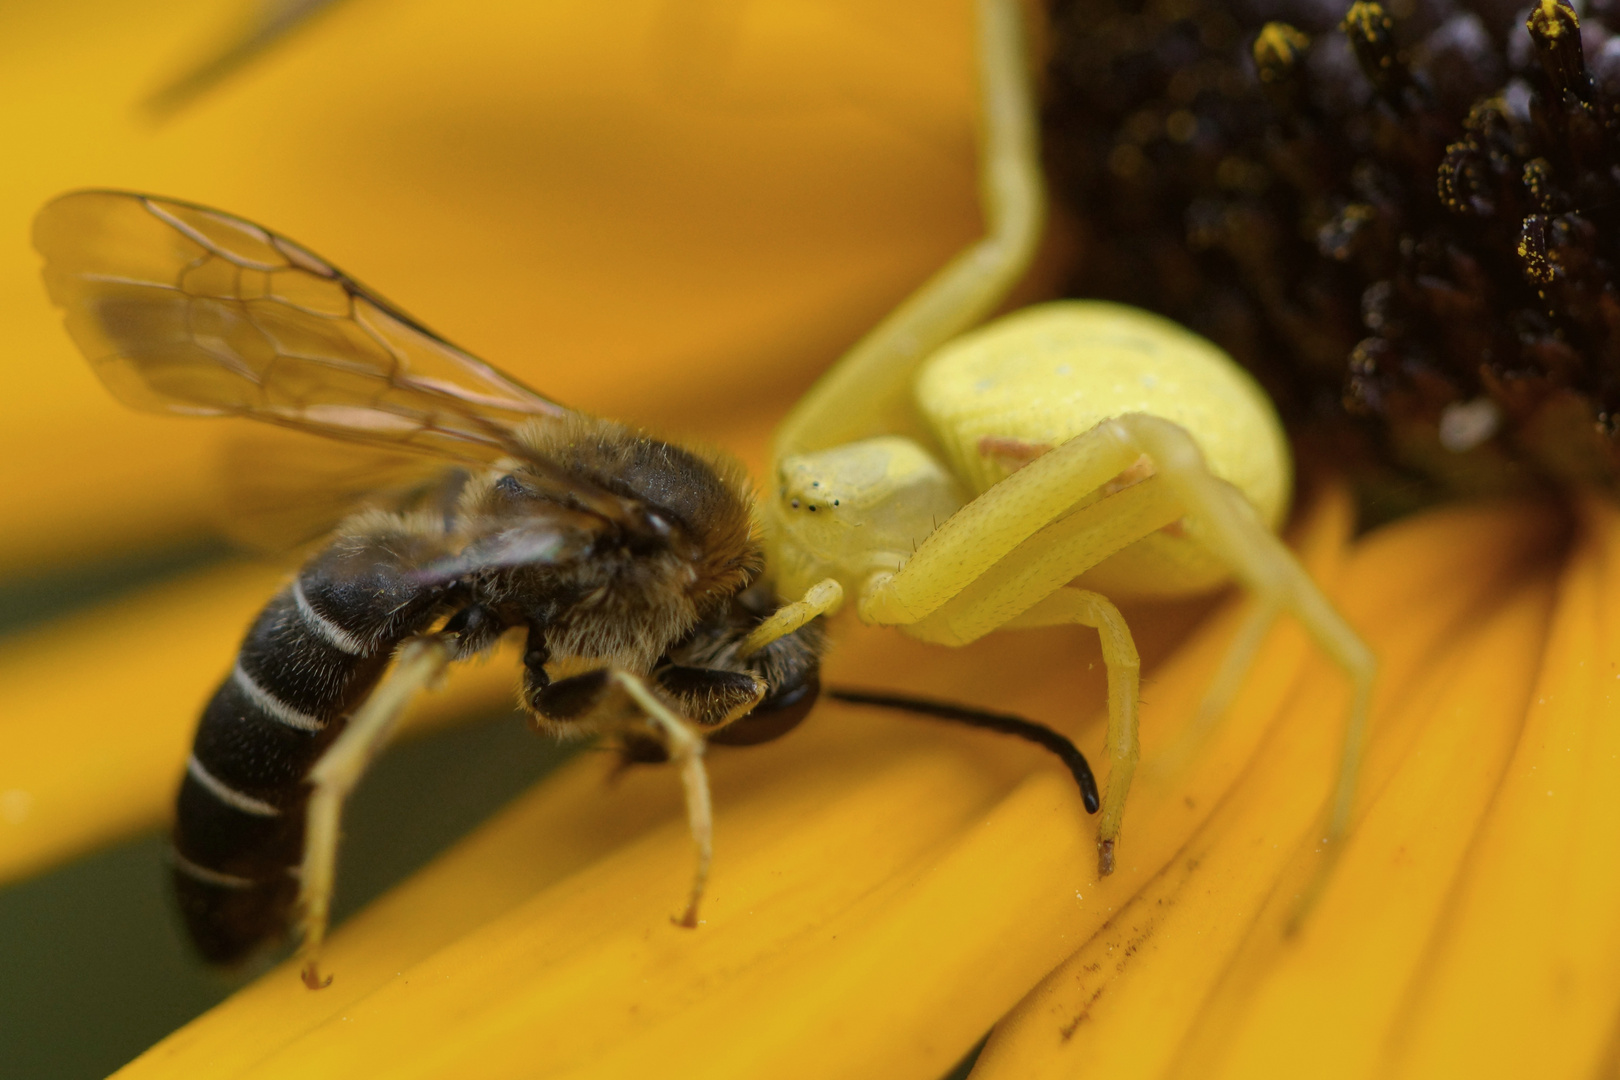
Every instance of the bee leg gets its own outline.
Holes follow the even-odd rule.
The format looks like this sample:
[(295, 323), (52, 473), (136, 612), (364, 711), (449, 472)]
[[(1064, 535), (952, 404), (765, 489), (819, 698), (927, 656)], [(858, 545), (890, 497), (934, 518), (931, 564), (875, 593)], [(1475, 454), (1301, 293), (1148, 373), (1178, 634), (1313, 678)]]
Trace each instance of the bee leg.
[(669, 760), (679, 769), (685, 793), (688, 824), (697, 852), (697, 863), (686, 910), (673, 922), (685, 927), (695, 927), (712, 860), (712, 813), (709, 787), (703, 757), (706, 742), (700, 729), (671, 710), (644, 677), (618, 668), (607, 668), (540, 685), (531, 685), (527, 699), (543, 727), (572, 727), (585, 730), (617, 729), (626, 734), (626, 748), (640, 760), (657, 760), (652, 750), (659, 745)]
[(391, 734), (400, 715), (416, 694), (433, 684), (457, 655), (457, 643), (453, 636), (440, 634), (411, 638), (400, 647), (395, 667), (351, 717), (342, 733), (311, 768), (306, 781), (313, 787), (308, 803), (300, 881), (299, 914), (303, 982), (312, 990), (329, 985), (331, 977), (321, 978), (318, 968), (318, 955), (326, 932), (333, 888), (340, 815), (344, 802)]
[(769, 688), (765, 680), (751, 673), (667, 663), (653, 672), (652, 682), (665, 698), (675, 703), (680, 715), (691, 720), (707, 739), (750, 713), (765, 697)]
[(494, 645), (507, 628), (490, 608), (481, 604), (473, 604), (459, 610), (447, 620), (440, 634), (455, 639), (456, 660), (466, 659)]
[(614, 669), (610, 676), (641, 708), (649, 725), (663, 742), (671, 760), (680, 770), (685, 796), (689, 827), (697, 852), (697, 862), (687, 907), (681, 917), (673, 920), (680, 926), (694, 928), (698, 925), (698, 911), (706, 885), (712, 859), (712, 813), (709, 785), (703, 759), (705, 743), (700, 731), (665, 706), (641, 677), (621, 669)]
[[(662, 695), (675, 703), (677, 715), (690, 718), (707, 742), (738, 744), (732, 733), (752, 727), (735, 722), (753, 719), (753, 711), (767, 696), (768, 686), (760, 677), (743, 672), (665, 664), (653, 672), (653, 683)], [(635, 765), (667, 763), (670, 759), (664, 740), (650, 732), (626, 731), (619, 736), (620, 766), (615, 776)], [(789, 723), (782, 725), (782, 734), (808, 711), (808, 704), (801, 714), (788, 717)], [(765, 739), (744, 737), (740, 743), (749, 744)]]

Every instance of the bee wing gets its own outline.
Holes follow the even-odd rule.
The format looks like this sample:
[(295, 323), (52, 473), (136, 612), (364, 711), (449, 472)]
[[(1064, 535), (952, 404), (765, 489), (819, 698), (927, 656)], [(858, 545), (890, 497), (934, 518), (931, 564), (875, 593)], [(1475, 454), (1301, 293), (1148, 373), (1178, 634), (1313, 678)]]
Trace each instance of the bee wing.
[[(423, 455), (352, 444), (338, 444), (286, 429), (255, 426), (226, 441), (218, 462), (219, 512), (215, 524), (231, 541), (248, 550), (279, 555), (325, 539), (342, 520), (363, 509), (402, 510), (438, 510), (448, 518), (454, 511), (456, 497), (468, 475), (467, 470)], [(275, 468), (263, 468), (264, 462), (275, 462)]]
[(124, 192), (88, 191), (67, 194), (44, 206), (34, 223), (33, 242), (45, 259), (44, 277), (52, 301), (64, 310), (67, 330), (113, 394), (137, 409), (193, 416), (243, 416), (319, 434), (478, 462), (525, 450), (512, 437), (517, 426), (534, 417), (564, 417), (568, 411), (447, 342), (300, 245), (238, 217), (180, 202)]
[(490, 570), (503, 570), (521, 566), (555, 565), (583, 558), (604, 534), (603, 520), (595, 515), (558, 506), (542, 504), (513, 524), (496, 530), (477, 532), (477, 538), (456, 553), (434, 561), (419, 569), (414, 576), (424, 583), (439, 584), (473, 573)]

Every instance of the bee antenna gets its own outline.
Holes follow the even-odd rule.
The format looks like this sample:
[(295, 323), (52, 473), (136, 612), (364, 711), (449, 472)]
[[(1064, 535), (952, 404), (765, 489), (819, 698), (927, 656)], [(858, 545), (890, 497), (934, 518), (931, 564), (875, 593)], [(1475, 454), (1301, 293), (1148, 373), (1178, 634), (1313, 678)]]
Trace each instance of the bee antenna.
[(1100, 801), (1096, 780), (1085, 757), (1069, 738), (1051, 728), (1015, 715), (977, 709), (938, 700), (854, 689), (831, 688), (825, 692), (826, 696), (842, 702), (914, 713), (1015, 736), (1036, 744), (1055, 754), (1070, 771), (1078, 786), (1088, 814), (1098, 812)]

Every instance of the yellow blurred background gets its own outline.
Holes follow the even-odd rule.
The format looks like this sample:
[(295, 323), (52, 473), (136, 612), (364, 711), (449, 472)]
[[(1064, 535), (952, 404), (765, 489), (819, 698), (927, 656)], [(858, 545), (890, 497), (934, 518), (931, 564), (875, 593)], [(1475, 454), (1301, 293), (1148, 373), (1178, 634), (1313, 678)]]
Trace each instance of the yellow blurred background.
[(100, 389), (47, 306), (27, 236), (32, 213), (52, 195), (77, 187), (119, 187), (164, 194), (227, 209), (300, 240), (456, 342), (566, 403), (687, 435), (768, 422), (846, 343), (975, 232), (969, 12), (965, 3), (754, 0), (524, 3), (351, 0), (160, 125), (142, 114), (139, 103), (225, 33), (239, 13), (232, 3), (69, 0), (6, 6), (0, 88), (0, 134), (9, 164), (0, 177), (0, 308), (11, 358), (0, 367), (0, 567), (17, 571), (163, 542), (207, 526), (218, 426), (132, 416)]
[[(162, 123), (141, 110), (143, 100), (225, 41), (251, 10), (236, 0), (17, 0), (0, 8), (0, 341), (0, 741), (0, 921), (0, 1075), (99, 1076), (229, 989), (186, 958), (165, 909), (160, 824), (195, 716), (279, 567), (225, 556), (216, 540), (222, 451), (233, 424), (135, 415), (102, 390), (47, 303), (28, 238), (32, 215), (49, 197), (77, 187), (124, 187), (216, 206), (272, 227), (326, 257), (445, 336), (566, 404), (733, 449), (759, 474), (765, 435), (796, 395), (874, 320), (976, 234), (971, 6), (966, 0), (548, 0), (348, 0)], [(510, 723), (433, 736), (367, 786), (344, 871), (352, 900), (376, 893), (553, 762), (552, 752)], [(367, 869), (366, 815), (418, 839)], [(500, 713), (507, 678), (488, 677), (460, 711)], [(401, 806), (431, 782), (442, 804), (414, 827)], [(456, 776), (481, 789), (457, 807)]]

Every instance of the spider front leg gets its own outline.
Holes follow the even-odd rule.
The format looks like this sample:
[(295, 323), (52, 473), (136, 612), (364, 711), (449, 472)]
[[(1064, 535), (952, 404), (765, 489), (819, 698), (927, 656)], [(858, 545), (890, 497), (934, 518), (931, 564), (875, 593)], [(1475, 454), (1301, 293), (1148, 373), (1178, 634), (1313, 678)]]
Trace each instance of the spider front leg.
[[(1130, 414), (1111, 422), (1148, 455), (1165, 481), (1205, 530), (1202, 540), (1261, 601), (1252, 624), (1266, 621), (1279, 609), (1294, 615), (1333, 661), (1343, 669), (1352, 683), (1352, 698), (1338, 776), (1324, 839), (1334, 852), (1348, 829), (1377, 666), (1372, 653), (1279, 539), (1262, 524), (1241, 494), (1209, 473), (1199, 449), (1183, 428), (1156, 417)], [(1230, 661), (1215, 685), (1227, 698), (1207, 698), (1202, 714), (1217, 715), (1229, 704), (1238, 680), (1227, 677)], [(1258, 648), (1260, 635), (1251, 631), (1240, 635), (1236, 649), (1248, 651), (1244, 666)]]
[(1044, 225), (1046, 206), (1037, 135), (1037, 112), (1021, 12), (1017, 0), (977, 0), (979, 97), (982, 126), (979, 183), (987, 234), (953, 258), (839, 360), (800, 401), (778, 429), (772, 445), (774, 460), (894, 429), (904, 419), (912, 377), (918, 365), (939, 346), (990, 314), (1029, 267)]
[[(1100, 628), (1110, 684), (1109, 754), (1113, 763), (1099, 831), (1099, 868), (1108, 874), (1137, 755), (1135, 650), (1116, 608), (1098, 595), (1063, 587), (1113, 554), (1184, 517), (1198, 540), (1260, 599), (1260, 629), (1278, 609), (1293, 613), (1349, 676), (1355, 689), (1327, 838), (1332, 845), (1347, 828), (1375, 668), (1371, 654), (1239, 492), (1210, 472), (1196, 443), (1182, 427), (1156, 416), (1128, 414), (1106, 421), (1050, 451), (981, 494), (934, 532), (896, 573), (872, 575), (861, 589), (857, 605), (864, 621), (904, 626), (915, 637), (947, 644), (965, 644), (997, 628), (1077, 622)], [(1258, 632), (1241, 635), (1205, 710), (1223, 712), (1239, 681), (1229, 673), (1245, 671), (1260, 637)]]
[(1099, 824), (1098, 856), (1100, 877), (1114, 872), (1114, 851), (1123, 820), (1124, 804), (1140, 755), (1138, 724), (1140, 700), (1140, 658), (1127, 624), (1115, 605), (1096, 592), (1073, 588), (1061, 588), (1003, 627), (1016, 628), (1074, 624), (1097, 628), (1107, 676), (1109, 715), (1105, 748), (1111, 765)]

